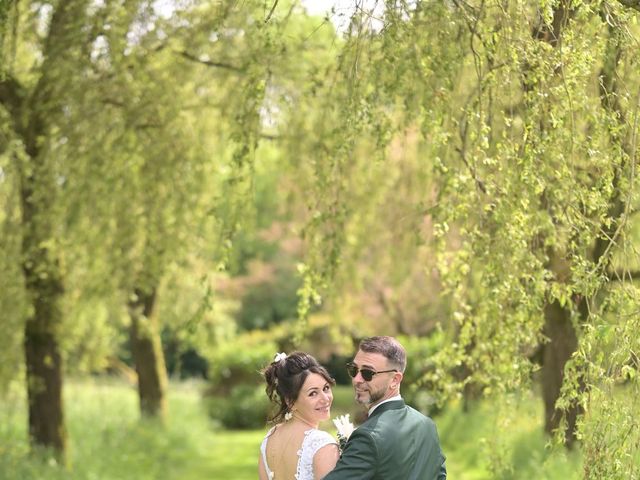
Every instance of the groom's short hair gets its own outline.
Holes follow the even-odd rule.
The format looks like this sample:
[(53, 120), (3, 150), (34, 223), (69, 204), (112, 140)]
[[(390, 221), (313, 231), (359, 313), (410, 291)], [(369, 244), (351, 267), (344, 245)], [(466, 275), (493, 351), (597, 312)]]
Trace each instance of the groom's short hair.
[(377, 353), (382, 355), (387, 358), (390, 364), (402, 372), (404, 372), (406, 365), (406, 352), (403, 346), (394, 337), (386, 336), (373, 336), (375, 337), (364, 338), (359, 345), (359, 349), (364, 352), (371, 353)]

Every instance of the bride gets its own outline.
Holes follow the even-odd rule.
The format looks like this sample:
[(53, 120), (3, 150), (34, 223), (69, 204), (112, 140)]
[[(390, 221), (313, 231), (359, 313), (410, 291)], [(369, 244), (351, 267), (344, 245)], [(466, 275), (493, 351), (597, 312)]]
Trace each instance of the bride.
[(271, 421), (277, 424), (269, 430), (261, 444), (261, 453), (259, 463), (259, 480), (319, 480), (334, 468), (339, 456), (338, 444), (334, 438), (326, 432), (318, 429), (319, 423), (330, 418), (330, 408), (333, 400), (332, 387), (335, 382), (324, 368), (311, 355), (301, 352), (295, 352), (287, 356), (284, 352), (277, 354), (273, 362), (262, 371), (266, 382), (266, 391), (271, 401), (277, 405), (278, 410)]

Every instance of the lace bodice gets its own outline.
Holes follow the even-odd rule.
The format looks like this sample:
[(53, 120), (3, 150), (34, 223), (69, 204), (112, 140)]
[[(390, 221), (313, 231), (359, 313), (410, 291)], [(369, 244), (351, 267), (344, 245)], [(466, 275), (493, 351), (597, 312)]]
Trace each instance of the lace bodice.
[[(316, 429), (311, 429), (306, 431), (301, 445), (297, 452), (298, 456), (297, 471), (295, 478), (297, 480), (314, 480), (313, 465), (313, 458), (319, 449), (329, 444), (337, 444), (336, 440), (329, 434), (324, 431)], [(270, 430), (262, 441), (261, 448), (262, 458), (266, 472), (270, 479), (275, 480), (281, 480), (274, 478), (274, 474), (270, 469), (266, 460), (266, 448), (268, 440), (275, 427)]]

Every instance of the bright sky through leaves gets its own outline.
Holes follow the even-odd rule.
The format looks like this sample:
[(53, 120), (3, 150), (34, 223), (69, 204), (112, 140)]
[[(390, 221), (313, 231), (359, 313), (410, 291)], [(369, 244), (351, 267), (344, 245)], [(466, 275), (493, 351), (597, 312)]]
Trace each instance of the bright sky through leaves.
[[(301, 0), (301, 3), (310, 15), (321, 15), (330, 14), (332, 22), (338, 31), (345, 31), (349, 23), (349, 20), (357, 8), (363, 9), (369, 11), (373, 11), (377, 13), (381, 13), (383, 6), (383, 2), (379, 0)], [(333, 10), (333, 14), (329, 13)]]

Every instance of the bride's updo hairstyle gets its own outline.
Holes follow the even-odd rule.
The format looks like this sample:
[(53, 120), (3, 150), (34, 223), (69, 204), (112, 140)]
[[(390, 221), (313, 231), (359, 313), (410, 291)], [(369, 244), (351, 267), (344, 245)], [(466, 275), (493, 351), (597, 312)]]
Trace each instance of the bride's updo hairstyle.
[(278, 409), (271, 419), (272, 422), (277, 423), (283, 420), (293, 404), (297, 399), (303, 384), (310, 373), (320, 374), (331, 386), (335, 385), (335, 381), (329, 374), (325, 368), (321, 366), (315, 358), (307, 353), (295, 351), (284, 358), (284, 354), (279, 354), (274, 361), (261, 371), (266, 381), (266, 392), (270, 400), (277, 405)]

